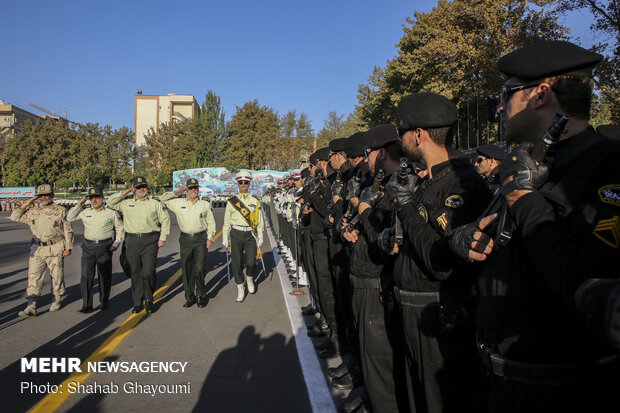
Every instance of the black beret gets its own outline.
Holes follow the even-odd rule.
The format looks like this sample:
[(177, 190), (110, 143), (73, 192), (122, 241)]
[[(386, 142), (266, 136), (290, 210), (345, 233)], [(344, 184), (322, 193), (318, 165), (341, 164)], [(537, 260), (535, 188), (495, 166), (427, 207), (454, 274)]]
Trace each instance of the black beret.
[(377, 149), (383, 147), (392, 142), (397, 142), (399, 137), (395, 126), (390, 124), (381, 124), (370, 129), (364, 133), (363, 140), (365, 147), (372, 150)]
[(457, 109), (454, 103), (447, 98), (438, 94), (429, 92), (420, 92), (405, 97), (399, 102), (398, 109), (398, 116), (402, 127), (409, 128), (430, 128), (450, 126), (457, 121)]
[(89, 197), (93, 196), (94, 197), (98, 197), (103, 196), (103, 191), (101, 187), (100, 186), (97, 186), (90, 188), (87, 193), (88, 198)]
[(344, 151), (348, 157), (352, 158), (360, 156), (364, 156), (365, 152), (364, 150), (365, 148), (363, 140), (364, 132), (357, 132), (350, 136), (346, 141), (344, 145)]
[(507, 153), (505, 149), (493, 144), (487, 144), (479, 146), (475, 150), (480, 154), (488, 158), (499, 160), (503, 160)]
[(612, 139), (620, 139), (620, 126), (613, 124), (609, 124), (605, 125), (597, 126), (596, 131), (597, 133), (605, 137)]
[(318, 161), (322, 161), (321, 160), (325, 161), (329, 160), (330, 151), (328, 147), (324, 147), (317, 150), (317, 151), (310, 155), (310, 161), (313, 165), (317, 165)]
[(592, 76), (592, 70), (594, 66), (603, 60), (603, 56), (566, 41), (542, 41), (521, 48), (503, 56), (498, 60), (497, 69), (509, 77), (516, 77), (526, 81), (559, 75)]
[(344, 145), (347, 139), (348, 138), (338, 138), (330, 141), (328, 146), (329, 146), (330, 151), (335, 152), (340, 152), (344, 150)]
[(310, 176), (310, 172), (309, 168), (303, 168), (301, 172), (301, 178), (308, 178), (306, 177)]
[(199, 182), (198, 180), (194, 178), (191, 178), (187, 180), (186, 186), (189, 190), (189, 188), (200, 187)]
[(138, 187), (144, 186), (148, 186), (147, 181), (143, 176), (138, 176), (134, 178), (133, 177), (132, 183), (133, 187), (137, 188)]

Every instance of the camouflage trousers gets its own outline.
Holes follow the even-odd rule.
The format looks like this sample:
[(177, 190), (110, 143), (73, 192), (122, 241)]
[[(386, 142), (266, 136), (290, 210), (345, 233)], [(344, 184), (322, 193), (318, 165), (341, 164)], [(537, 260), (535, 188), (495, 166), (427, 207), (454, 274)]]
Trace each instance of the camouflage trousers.
[(46, 270), (49, 269), (52, 282), (52, 291), (55, 297), (59, 297), (65, 293), (64, 276), (64, 266), (62, 254), (64, 248), (62, 242), (49, 246), (43, 246), (31, 245), (30, 252), (28, 275), (28, 284), (26, 294), (29, 297), (40, 297), (42, 285)]

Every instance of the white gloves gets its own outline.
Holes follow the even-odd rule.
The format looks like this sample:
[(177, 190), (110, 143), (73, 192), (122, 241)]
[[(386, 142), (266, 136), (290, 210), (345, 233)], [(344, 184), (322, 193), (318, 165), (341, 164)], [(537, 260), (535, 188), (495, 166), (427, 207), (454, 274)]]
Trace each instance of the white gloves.
[(229, 245), (229, 244), (228, 240), (223, 240), (222, 242), (222, 246), (226, 249), (228, 249)]
[(263, 240), (262, 239), (261, 239), (257, 241), (257, 248), (261, 249), (259, 248), (262, 246), (263, 242)]

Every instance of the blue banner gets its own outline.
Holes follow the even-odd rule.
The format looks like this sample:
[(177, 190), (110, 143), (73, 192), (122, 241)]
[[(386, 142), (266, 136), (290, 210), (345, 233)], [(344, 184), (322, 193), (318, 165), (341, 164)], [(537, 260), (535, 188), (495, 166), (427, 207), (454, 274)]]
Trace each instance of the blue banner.
[(9, 188), (0, 188), (0, 198), (12, 198), (33, 197), (35, 194), (35, 187), (11, 187)]
[[(173, 171), (173, 190), (184, 188), (188, 179), (195, 178), (200, 182), (200, 196), (230, 196), (235, 195), (238, 191), (237, 185), (234, 181), (234, 174), (222, 167), (216, 168), (200, 168), (177, 171)], [(287, 172), (268, 170), (263, 170), (253, 171), (244, 169), (243, 171), (251, 172), (253, 178), (249, 190), (251, 194), (260, 195), (269, 187), (276, 185), (276, 182), (287, 174)]]

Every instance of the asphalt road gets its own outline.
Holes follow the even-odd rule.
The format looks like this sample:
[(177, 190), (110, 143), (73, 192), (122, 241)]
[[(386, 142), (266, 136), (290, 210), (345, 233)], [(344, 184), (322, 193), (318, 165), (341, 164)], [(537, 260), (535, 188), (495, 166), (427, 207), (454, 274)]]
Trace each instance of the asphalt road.
[[(16, 313), (24, 308), (29, 246), (31, 235), (26, 225), (10, 222), (8, 213), (0, 213), (0, 404), (3, 411), (81, 412), (136, 411), (284, 412), (335, 411), (333, 401), (324, 374), (328, 363), (318, 360), (307, 335), (298, 307), (308, 303), (308, 295), (297, 297), (289, 295), (291, 289), (282, 264), (266, 233), (262, 250), (267, 274), (260, 269), (256, 295), (249, 295), (243, 303), (235, 303), (236, 289), (233, 280), (229, 291), (225, 255), (219, 236), (208, 253), (206, 282), (209, 300), (206, 307), (183, 308), (184, 296), (180, 274), (178, 228), (173, 213), (171, 233), (158, 255), (156, 313), (131, 315), (130, 283), (119, 265), (117, 252), (114, 256), (113, 283), (109, 311), (98, 311), (99, 295), (95, 294), (96, 311), (86, 315), (76, 312), (81, 306), (79, 281), (81, 247), (83, 228), (81, 222), (74, 223), (75, 247), (70, 257), (65, 258), (65, 281), (67, 293), (60, 311), (52, 313), (48, 311), (52, 298), (49, 274), (46, 276), (36, 318), (22, 319)], [(86, 367), (88, 362), (124, 362), (128, 372), (94, 372), (84, 368), (82, 374), (65, 372), (46, 373), (22, 372), (22, 359), (40, 361), (46, 358), (77, 358)], [(217, 226), (221, 231), (224, 209), (215, 210)], [(176, 371), (152, 371), (167, 366)], [(338, 360), (329, 360), (329, 367), (338, 364)]]

